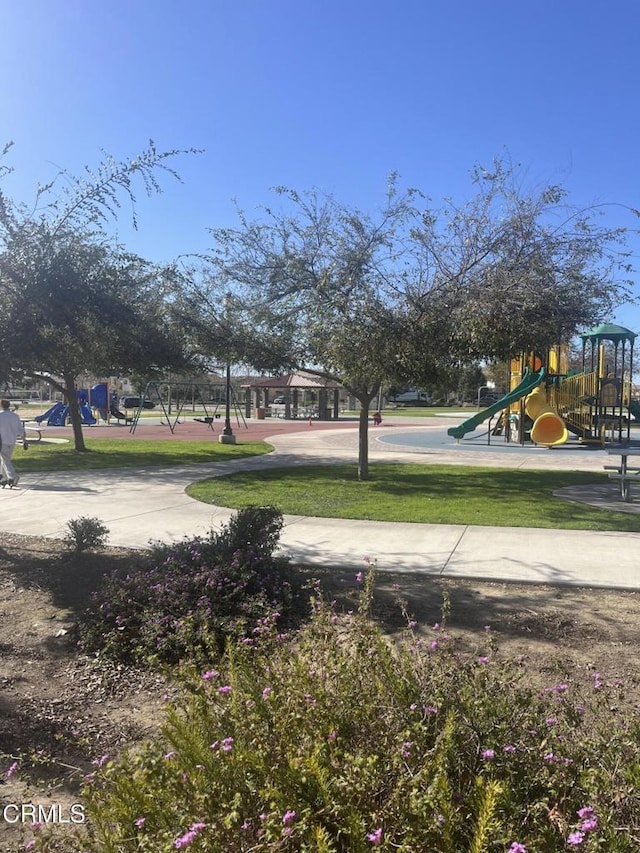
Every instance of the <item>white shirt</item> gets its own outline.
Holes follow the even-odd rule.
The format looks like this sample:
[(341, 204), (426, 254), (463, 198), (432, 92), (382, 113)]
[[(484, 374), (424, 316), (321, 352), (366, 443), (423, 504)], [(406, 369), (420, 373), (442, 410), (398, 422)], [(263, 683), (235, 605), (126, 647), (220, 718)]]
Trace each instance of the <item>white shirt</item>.
[(24, 439), (24, 428), (20, 417), (14, 412), (7, 410), (0, 410), (0, 442), (4, 445), (15, 445), (18, 439)]

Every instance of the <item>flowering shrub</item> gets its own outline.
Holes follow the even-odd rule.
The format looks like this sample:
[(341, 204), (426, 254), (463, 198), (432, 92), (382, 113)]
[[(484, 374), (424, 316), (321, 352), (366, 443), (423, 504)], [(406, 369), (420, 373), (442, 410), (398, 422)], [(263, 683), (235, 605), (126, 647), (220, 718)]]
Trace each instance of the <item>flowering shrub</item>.
[(79, 626), (81, 648), (89, 652), (98, 652), (122, 662), (175, 664), (183, 660), (204, 663), (222, 652), (228, 637), (243, 637), (263, 618), (278, 611), (283, 622), (293, 614), (297, 601), (298, 585), (287, 558), (273, 556), (282, 525), (282, 517), (277, 509), (269, 507), (249, 507), (236, 514), (222, 531), (171, 545), (154, 545), (147, 567), (125, 575), (114, 573), (103, 585)]
[(105, 853), (164, 852), (185, 848), (194, 853), (293, 851), (312, 853), (366, 853), (373, 850), (415, 853), (555, 853), (566, 850), (617, 853), (637, 850), (640, 833), (640, 729), (636, 714), (600, 675), (597, 683), (564, 680), (539, 691), (530, 686), (521, 664), (501, 661), (487, 634), (488, 647), (472, 657), (459, 657), (442, 621), (425, 641), (409, 626), (404, 641), (392, 644), (368, 618), (372, 576), (366, 576), (359, 612), (341, 617), (317, 596), (310, 621), (296, 635), (282, 635), (276, 615), (262, 620), (251, 637), (230, 646), (225, 657), (188, 681), (182, 701), (168, 709), (162, 737), (133, 754), (99, 767), (87, 789), (88, 829), (70, 850)]

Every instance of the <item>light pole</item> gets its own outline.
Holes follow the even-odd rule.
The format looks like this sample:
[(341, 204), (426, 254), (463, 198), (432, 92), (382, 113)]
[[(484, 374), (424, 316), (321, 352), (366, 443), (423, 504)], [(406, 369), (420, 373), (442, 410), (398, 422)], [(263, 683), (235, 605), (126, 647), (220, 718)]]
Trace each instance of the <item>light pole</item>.
[(236, 444), (236, 439), (232, 429), (230, 416), (231, 386), (230, 361), (227, 359), (226, 368), (226, 391), (225, 414), (225, 424), (222, 432), (219, 437), (219, 442), (225, 444)]

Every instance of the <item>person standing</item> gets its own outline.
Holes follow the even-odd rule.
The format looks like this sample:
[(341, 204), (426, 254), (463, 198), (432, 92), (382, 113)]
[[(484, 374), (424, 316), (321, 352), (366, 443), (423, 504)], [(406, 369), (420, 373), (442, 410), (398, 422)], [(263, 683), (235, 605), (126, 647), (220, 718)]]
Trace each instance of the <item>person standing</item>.
[(0, 451), (8, 476), (8, 481), (10, 485), (17, 485), (19, 481), (19, 477), (11, 461), (14, 450), (18, 439), (25, 441), (25, 432), (23, 424), (19, 416), (10, 410), (10, 401), (3, 398), (0, 402)]

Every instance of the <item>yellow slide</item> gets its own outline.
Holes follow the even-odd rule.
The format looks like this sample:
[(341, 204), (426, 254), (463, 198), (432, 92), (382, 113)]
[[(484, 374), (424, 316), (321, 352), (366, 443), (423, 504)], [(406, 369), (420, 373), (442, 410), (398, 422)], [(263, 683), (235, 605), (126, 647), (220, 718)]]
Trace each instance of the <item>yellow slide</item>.
[(525, 398), (525, 412), (534, 422), (531, 432), (531, 439), (534, 443), (550, 447), (565, 443), (568, 438), (568, 431), (564, 422), (555, 409), (548, 404), (545, 391), (539, 386)]

